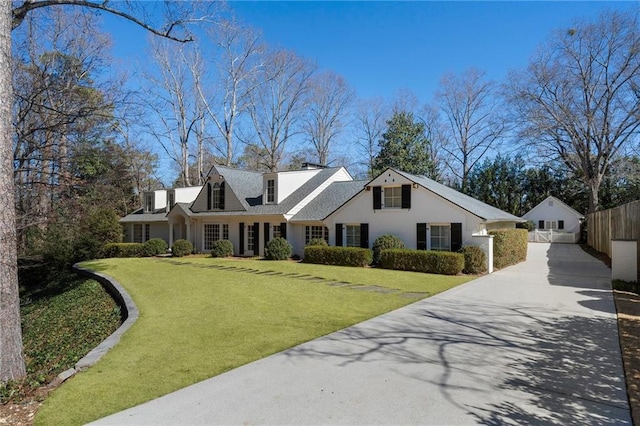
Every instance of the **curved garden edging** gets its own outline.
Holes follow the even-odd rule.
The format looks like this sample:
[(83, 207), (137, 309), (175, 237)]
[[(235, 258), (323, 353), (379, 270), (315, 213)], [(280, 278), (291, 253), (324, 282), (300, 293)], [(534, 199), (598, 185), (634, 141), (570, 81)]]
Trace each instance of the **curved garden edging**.
[(86, 355), (77, 362), (74, 367), (67, 370), (59, 374), (50, 385), (54, 387), (59, 385), (80, 371), (84, 370), (95, 364), (99, 359), (118, 343), (121, 337), (135, 322), (138, 318), (139, 312), (135, 304), (130, 296), (122, 286), (114, 279), (106, 275), (86, 269), (74, 264), (73, 269), (76, 273), (87, 276), (99, 282), (107, 291), (121, 308), (121, 315), (124, 320), (120, 327)]

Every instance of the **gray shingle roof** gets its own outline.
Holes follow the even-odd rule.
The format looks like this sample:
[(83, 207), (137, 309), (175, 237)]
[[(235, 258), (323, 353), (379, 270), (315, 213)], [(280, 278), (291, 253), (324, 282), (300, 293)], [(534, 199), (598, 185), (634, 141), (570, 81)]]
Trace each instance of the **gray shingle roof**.
[(291, 221), (321, 221), (362, 190), (366, 184), (366, 181), (346, 181), (342, 182), (334, 182), (303, 208), (294, 216), (292, 217)]
[(488, 222), (497, 221), (505, 221), (524, 222), (525, 220), (464, 194), (454, 189), (450, 188), (424, 176), (413, 175), (396, 169), (391, 169), (405, 177), (458, 206), (483, 219)]
[(250, 209), (255, 203), (257, 198), (261, 198), (263, 190), (263, 174), (260, 172), (236, 169), (224, 166), (214, 166), (218, 173), (224, 177), (225, 183), (237, 197), (245, 210)]
[(140, 223), (159, 222), (163, 222), (168, 220), (166, 216), (166, 208), (156, 210), (152, 213), (143, 213), (143, 207), (118, 220), (121, 223)]

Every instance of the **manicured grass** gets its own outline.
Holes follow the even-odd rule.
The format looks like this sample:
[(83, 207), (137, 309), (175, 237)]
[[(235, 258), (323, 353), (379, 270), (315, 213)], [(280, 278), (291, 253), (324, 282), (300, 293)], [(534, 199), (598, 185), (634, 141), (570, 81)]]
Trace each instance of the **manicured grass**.
[[(37, 415), (36, 424), (82, 424), (160, 396), (266, 356), (392, 310), (417, 300), (401, 293), (423, 293), (431, 295), (468, 281), (474, 277), (459, 276), (449, 277), (398, 271), (302, 264), (286, 261), (239, 260), (191, 257), (176, 259), (111, 259), (87, 262), (83, 265), (114, 277), (127, 289), (140, 310), (140, 318), (123, 337), (119, 345), (113, 349), (95, 366), (73, 378), (51, 394)], [(389, 294), (330, 285), (331, 281), (363, 286), (377, 286), (401, 291)]]

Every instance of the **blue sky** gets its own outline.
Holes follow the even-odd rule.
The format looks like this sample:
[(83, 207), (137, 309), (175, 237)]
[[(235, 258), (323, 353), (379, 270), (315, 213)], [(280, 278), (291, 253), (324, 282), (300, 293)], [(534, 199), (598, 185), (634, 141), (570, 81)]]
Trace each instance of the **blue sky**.
[[(540, 2), (461, 2), (457, 1), (441, 2), (300, 2), (245, 1), (229, 3), (241, 20), (262, 31), (267, 43), (290, 49), (317, 62), (319, 66), (342, 74), (362, 98), (381, 96), (389, 100), (401, 89), (411, 89), (422, 102), (430, 101), (443, 74), (447, 72), (459, 73), (470, 67), (482, 68), (495, 80), (502, 80), (509, 70), (526, 66), (530, 56), (553, 30), (567, 28), (578, 18), (593, 18), (606, 9), (627, 10), (640, 7), (640, 2)], [(105, 17), (106, 27), (114, 38), (114, 55), (129, 63), (144, 61), (147, 34), (128, 23)]]

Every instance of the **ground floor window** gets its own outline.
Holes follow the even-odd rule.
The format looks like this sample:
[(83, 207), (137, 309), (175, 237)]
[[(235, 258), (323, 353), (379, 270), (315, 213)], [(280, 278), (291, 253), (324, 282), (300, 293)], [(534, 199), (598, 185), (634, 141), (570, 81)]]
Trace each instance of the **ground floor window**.
[(253, 251), (256, 249), (255, 248), (254, 227), (251, 225), (247, 227), (247, 250), (249, 251)]
[(144, 232), (143, 241), (145, 242), (149, 240), (150, 238), (150, 224), (145, 224), (144, 227)]
[(203, 240), (204, 244), (203, 250), (211, 250), (212, 248), (213, 242), (223, 239), (228, 240), (229, 235), (228, 226), (227, 224), (204, 224), (204, 236)]
[(273, 239), (282, 237), (281, 236), (281, 227), (278, 223), (278, 225), (273, 225), (272, 228), (272, 237)]
[(346, 247), (361, 247), (361, 234), (360, 225), (346, 225)]
[(142, 243), (143, 241), (143, 228), (142, 224), (134, 224), (133, 227), (133, 242), (136, 243)]
[(451, 229), (449, 225), (430, 225), (430, 240), (431, 250), (444, 251), (451, 251)]
[(557, 230), (558, 228), (558, 226), (557, 221), (545, 221), (545, 229), (548, 230)]
[(305, 245), (308, 244), (311, 239), (324, 239), (328, 244), (329, 236), (329, 231), (327, 227), (323, 226), (305, 226)]

